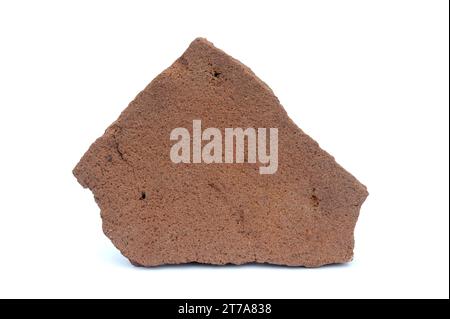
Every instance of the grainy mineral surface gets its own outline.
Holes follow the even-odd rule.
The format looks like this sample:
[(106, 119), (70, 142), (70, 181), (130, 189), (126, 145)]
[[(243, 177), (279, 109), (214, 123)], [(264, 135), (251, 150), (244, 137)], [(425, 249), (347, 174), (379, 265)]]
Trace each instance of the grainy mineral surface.
[[(239, 264), (252, 262), (314, 267), (326, 264), (349, 262), (353, 257), (354, 229), (361, 206), (368, 194), (366, 188), (344, 169), (312, 139), (293, 123), (269, 87), (254, 75), (251, 70), (204, 39), (195, 39), (178, 60), (154, 79), (129, 105), (115, 122), (90, 147), (73, 171), (80, 184), (92, 191), (100, 208), (104, 232), (118, 249), (135, 265), (148, 266), (194, 262), (214, 264)], [(169, 138), (171, 131), (178, 127), (191, 128), (195, 119), (201, 119), (203, 127), (226, 128), (278, 128), (278, 168), (275, 174), (259, 174), (260, 163), (227, 164), (173, 163), (169, 155), (173, 142)]]

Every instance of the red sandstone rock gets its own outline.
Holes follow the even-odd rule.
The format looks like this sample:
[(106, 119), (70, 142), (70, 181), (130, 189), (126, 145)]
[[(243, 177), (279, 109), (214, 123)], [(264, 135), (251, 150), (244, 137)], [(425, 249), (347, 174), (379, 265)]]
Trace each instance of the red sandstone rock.
[[(346, 171), (314, 141), (293, 123), (269, 87), (254, 75), (251, 70), (212, 45), (204, 39), (196, 39), (175, 63), (159, 75), (137, 96), (103, 135), (93, 143), (73, 171), (80, 184), (92, 191), (101, 210), (104, 232), (118, 249), (135, 265), (148, 266), (194, 262), (216, 264), (239, 264), (253, 262), (313, 267), (326, 264), (347, 262), (352, 259), (354, 242), (353, 232), (361, 206), (368, 194), (365, 187)], [(174, 142), (168, 139), (173, 128), (182, 127), (192, 131), (192, 122), (197, 119), (202, 120), (202, 127), (227, 128), (278, 128), (278, 170), (273, 174), (259, 174), (260, 163), (207, 164), (203, 163), (172, 163), (169, 154)]]

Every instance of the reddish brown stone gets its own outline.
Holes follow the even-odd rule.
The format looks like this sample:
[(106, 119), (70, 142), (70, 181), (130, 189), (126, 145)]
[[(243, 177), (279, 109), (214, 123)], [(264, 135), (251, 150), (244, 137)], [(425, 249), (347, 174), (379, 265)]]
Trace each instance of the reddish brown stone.
[[(343, 168), (313, 140), (298, 128), (288, 116), (269, 87), (254, 75), (251, 70), (204, 39), (196, 39), (176, 62), (153, 80), (130, 104), (102, 136), (94, 142), (75, 168), (74, 173), (81, 185), (91, 189), (100, 208), (104, 232), (118, 249), (134, 264), (148, 266), (194, 262), (216, 264), (239, 264), (253, 262), (314, 267), (326, 264), (347, 262), (352, 259), (354, 242), (353, 233), (361, 206), (368, 194), (365, 187)], [(169, 139), (170, 132), (177, 127), (191, 128), (194, 119), (202, 119), (202, 127), (279, 128), (279, 164), (277, 172), (271, 175), (259, 175), (260, 164), (174, 164), (168, 155), (174, 142)]]

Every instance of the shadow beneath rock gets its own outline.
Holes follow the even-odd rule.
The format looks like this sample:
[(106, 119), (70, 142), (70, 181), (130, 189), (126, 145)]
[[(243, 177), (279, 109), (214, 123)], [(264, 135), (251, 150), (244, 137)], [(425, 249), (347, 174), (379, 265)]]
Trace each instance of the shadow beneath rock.
[(193, 262), (178, 264), (169, 264), (146, 267), (133, 264), (116, 249), (114, 247), (110, 247), (101, 253), (103, 259), (109, 263), (115, 264), (117, 266), (133, 269), (147, 271), (154, 271), (174, 269), (176, 270), (199, 269), (275, 269), (298, 270), (306, 270), (306, 271), (327, 269), (334, 268), (347, 268), (351, 267), (353, 262), (336, 264), (329, 264), (318, 267), (312, 268), (301, 266), (293, 266), (253, 262), (239, 265), (233, 264), (218, 265)]
[(275, 269), (298, 270), (316, 270), (334, 268), (346, 268), (351, 267), (351, 263), (339, 264), (329, 264), (314, 268), (302, 266), (294, 266), (282, 265), (266, 263), (260, 263), (254, 262), (237, 265), (235, 264), (228, 264), (222, 265), (206, 264), (195, 262), (189, 262), (191, 263), (177, 264), (170, 264), (147, 267), (141, 266), (136, 266), (130, 263), (129, 262), (130, 267), (135, 267), (140, 269), (149, 270), (181, 269), (198, 269), (202, 268), (215, 269), (249, 269), (253, 268), (258, 269)]
[(179, 264), (169, 264), (146, 267), (132, 264), (129, 260), (114, 249), (109, 251), (103, 255), (107, 261), (118, 266), (133, 269), (146, 271), (175, 270), (202, 269), (275, 269), (298, 270), (300, 269), (305, 270), (316, 270), (334, 268), (346, 268), (351, 267), (351, 263), (337, 264), (330, 264), (314, 268), (310, 268), (302, 266), (293, 266), (264, 263), (259, 263), (255, 262), (237, 265), (235, 264), (228, 264), (222, 265), (206, 264), (194, 262)]

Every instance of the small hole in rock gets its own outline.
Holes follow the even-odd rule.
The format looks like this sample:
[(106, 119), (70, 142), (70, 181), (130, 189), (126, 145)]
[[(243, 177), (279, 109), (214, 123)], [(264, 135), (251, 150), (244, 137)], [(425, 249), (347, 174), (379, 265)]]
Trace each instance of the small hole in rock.
[(312, 195), (311, 198), (311, 202), (312, 200), (313, 207), (318, 207), (320, 202), (319, 198), (315, 195)]
[(218, 78), (221, 74), (221, 72), (216, 71), (212, 71), (214, 72), (212, 73), (215, 78)]
[(145, 192), (141, 192), (141, 195), (139, 199), (142, 200), (144, 200), (146, 197), (146, 193)]

